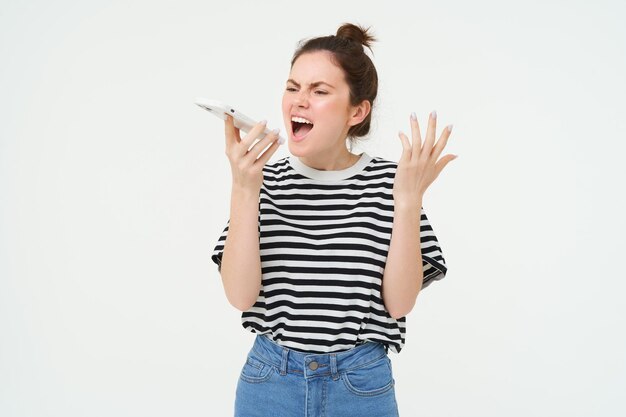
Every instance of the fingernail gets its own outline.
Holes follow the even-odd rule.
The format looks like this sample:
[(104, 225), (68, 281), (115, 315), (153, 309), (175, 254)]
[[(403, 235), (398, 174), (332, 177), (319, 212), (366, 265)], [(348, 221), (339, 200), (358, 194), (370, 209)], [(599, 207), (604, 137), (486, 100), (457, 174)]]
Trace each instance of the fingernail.
[(451, 132), (453, 127), (452, 123), (451, 125), (447, 126), (448, 132)]
[(454, 155), (454, 158), (452, 159), (456, 159), (458, 156), (459, 155)]
[(277, 133), (281, 130), (278, 128), (274, 129), (271, 131), (273, 134), (279, 134)]
[(265, 120), (261, 120), (260, 123), (264, 125), (268, 124), (267, 123), (267, 120), (263, 119)]
[(280, 137), (279, 137), (278, 141), (279, 145), (280, 145), (284, 144), (285, 140), (284, 138)]
[(411, 119), (416, 120), (416, 114), (417, 113), (413, 112), (411, 114)]
[(434, 119), (436, 119), (437, 115), (435, 110), (433, 110), (430, 115), (432, 115), (430, 116)]

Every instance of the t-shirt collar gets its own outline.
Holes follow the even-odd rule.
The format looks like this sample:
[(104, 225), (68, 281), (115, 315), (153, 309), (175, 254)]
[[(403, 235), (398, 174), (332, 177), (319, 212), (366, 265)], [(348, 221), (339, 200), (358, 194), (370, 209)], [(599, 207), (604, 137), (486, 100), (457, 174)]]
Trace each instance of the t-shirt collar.
[(372, 159), (366, 152), (362, 152), (359, 160), (352, 166), (342, 170), (327, 170), (329, 171), (320, 170), (310, 167), (301, 162), (300, 159), (293, 155), (290, 155), (288, 159), (290, 165), (295, 171), (304, 176), (312, 179), (326, 181), (334, 181), (347, 179), (357, 174), (363, 170)]

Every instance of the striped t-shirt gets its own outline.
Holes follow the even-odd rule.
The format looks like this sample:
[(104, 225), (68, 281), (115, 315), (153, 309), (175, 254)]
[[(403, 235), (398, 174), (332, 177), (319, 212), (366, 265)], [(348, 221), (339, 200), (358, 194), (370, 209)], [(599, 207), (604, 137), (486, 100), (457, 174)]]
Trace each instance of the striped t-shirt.
[[(398, 163), (363, 153), (356, 164), (344, 170), (326, 171), (311, 168), (292, 155), (265, 165), (259, 203), (259, 229), (262, 284), (256, 303), (241, 315), (241, 326), (254, 333), (269, 335), (276, 343), (292, 349), (312, 353), (329, 353), (350, 349), (369, 340), (383, 343), (392, 352), (399, 353), (405, 343), (406, 317), (393, 319), (385, 308), (381, 295), (382, 280), (391, 238), (394, 210), (393, 183)], [(441, 248), (425, 213), (421, 207), (420, 237), (424, 277), (422, 289), (445, 276), (447, 269)], [(220, 269), (224, 245), (229, 226), (229, 219), (212, 253), (211, 259)]]

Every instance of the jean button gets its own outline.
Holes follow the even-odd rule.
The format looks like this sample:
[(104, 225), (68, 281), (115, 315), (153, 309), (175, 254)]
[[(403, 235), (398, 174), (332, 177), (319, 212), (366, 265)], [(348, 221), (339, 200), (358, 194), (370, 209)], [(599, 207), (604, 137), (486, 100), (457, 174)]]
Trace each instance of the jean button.
[(316, 361), (312, 361), (309, 365), (309, 368), (314, 371), (314, 370), (318, 369), (318, 363)]

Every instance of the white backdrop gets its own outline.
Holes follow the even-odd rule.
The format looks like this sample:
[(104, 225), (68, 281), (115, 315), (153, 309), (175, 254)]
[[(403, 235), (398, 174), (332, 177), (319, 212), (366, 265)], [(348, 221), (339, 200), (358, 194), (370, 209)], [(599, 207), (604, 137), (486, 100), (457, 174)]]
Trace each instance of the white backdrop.
[[(411, 2), (337, 1), (295, 2), (125, 1), (91, 2), (2, 1), (0, 11), (0, 416), (231, 416), (238, 374), (255, 336), (240, 327), (240, 312), (229, 305), (210, 254), (229, 216), (230, 167), (224, 152), (223, 122), (193, 104), (196, 96), (222, 99), (285, 133), (280, 104), (292, 54), (299, 39), (333, 34), (343, 21), (370, 26), (379, 40), (372, 48), (381, 83), (371, 136), (356, 150), (398, 161), (402, 147), (396, 131), (410, 132), (409, 115), (414, 110), (424, 128), (430, 110), (438, 110), (438, 133), (447, 123), (455, 124), (446, 152), (459, 154), (427, 192), (423, 203), (437, 234), (450, 270), (446, 278), (424, 290), (407, 319), (408, 333), (405, 349), (392, 357), (401, 416), (625, 416), (626, 342), (625, 273), (616, 266), (624, 250), (626, 94), (626, 8), (621, 1), (463, 1)], [(288, 156), (286, 144), (271, 159)]]

